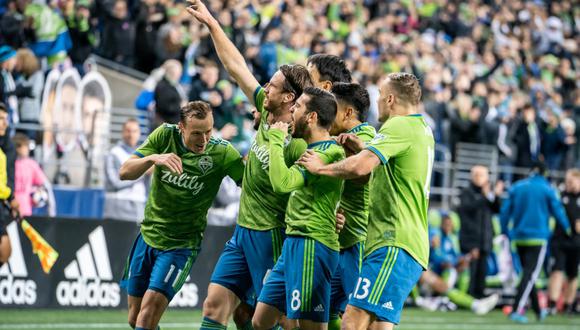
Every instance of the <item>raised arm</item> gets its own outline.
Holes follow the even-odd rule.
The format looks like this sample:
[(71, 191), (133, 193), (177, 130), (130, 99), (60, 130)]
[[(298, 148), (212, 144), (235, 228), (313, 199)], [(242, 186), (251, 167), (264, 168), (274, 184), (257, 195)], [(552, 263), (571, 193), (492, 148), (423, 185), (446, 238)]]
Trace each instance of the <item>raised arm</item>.
[(218, 55), (222, 63), (228, 72), (234, 79), (251, 102), (254, 103), (254, 92), (259, 85), (259, 83), (249, 69), (243, 56), (227, 36), (217, 20), (211, 14), (205, 5), (201, 0), (187, 0), (191, 4), (186, 10), (200, 22), (208, 27), (210, 34)]

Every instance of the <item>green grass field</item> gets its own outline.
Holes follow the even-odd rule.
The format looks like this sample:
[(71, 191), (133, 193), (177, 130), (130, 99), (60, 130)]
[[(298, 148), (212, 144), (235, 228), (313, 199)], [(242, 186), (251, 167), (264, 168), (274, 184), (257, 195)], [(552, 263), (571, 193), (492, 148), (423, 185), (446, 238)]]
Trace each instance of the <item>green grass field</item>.
[[(446, 329), (457, 330), (461, 329), (472, 330), (488, 330), (535, 329), (565, 330), (580, 329), (580, 317), (569, 317), (559, 316), (550, 318), (544, 323), (533, 322), (527, 325), (516, 325), (512, 323), (498, 310), (485, 316), (476, 316), (470, 312), (460, 311), (446, 313), (438, 312), (431, 313), (408, 307), (403, 313), (401, 325), (395, 329), (442, 330)], [(25, 310), (5, 309), (0, 311), (0, 330), (35, 329), (130, 329), (126, 322), (126, 311), (121, 310), (115, 311), (73, 310)], [(175, 310), (170, 310), (164, 316), (161, 323), (161, 329), (199, 329), (201, 318), (201, 313), (198, 309), (193, 311)], [(234, 329), (233, 323), (229, 328)]]

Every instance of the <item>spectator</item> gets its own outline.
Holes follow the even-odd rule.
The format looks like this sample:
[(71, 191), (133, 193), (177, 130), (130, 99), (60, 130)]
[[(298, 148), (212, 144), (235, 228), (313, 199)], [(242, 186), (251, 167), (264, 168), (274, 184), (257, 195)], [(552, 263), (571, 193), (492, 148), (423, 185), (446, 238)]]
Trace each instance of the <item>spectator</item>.
[[(524, 315), (528, 298), (531, 298), (533, 310), (539, 322), (547, 317), (547, 310), (542, 310), (539, 303), (535, 285), (546, 255), (547, 241), (550, 235), (549, 222), (550, 215), (554, 216), (569, 236), (570, 232), (570, 225), (556, 192), (545, 178), (546, 168), (543, 163), (536, 163), (533, 167), (529, 178), (517, 182), (510, 188), (508, 197), (502, 206), (500, 218), (502, 234), (506, 234), (515, 245), (519, 256), (522, 268), (522, 275), (513, 306), (513, 310), (509, 317), (512, 321), (519, 323), (527, 323), (529, 319)], [(510, 222), (514, 222), (511, 230), (508, 230)]]
[(164, 63), (163, 67), (165, 71), (164, 77), (157, 84), (154, 91), (154, 98), (156, 105), (155, 112), (155, 116), (153, 120), (153, 129), (157, 127), (164, 122), (173, 124), (177, 124), (180, 119), (180, 109), (186, 102), (184, 91), (178, 83), (182, 73), (182, 66), (177, 60), (169, 60)]
[(158, 0), (143, 0), (140, 3), (136, 19), (136, 35), (140, 37), (135, 39), (135, 53), (140, 55), (136, 57), (135, 66), (136, 69), (149, 74), (152, 70), (156, 68), (158, 61), (155, 51), (158, 33), (160, 28), (167, 20), (165, 8)]
[(529, 103), (523, 106), (521, 120), (516, 124), (515, 133), (515, 144), (517, 149), (517, 153), (515, 165), (518, 167), (530, 168), (533, 164), (539, 160), (541, 147), (541, 132), (536, 121), (536, 113), (532, 105)]
[[(30, 139), (25, 135), (18, 133), (12, 138), (16, 148), (17, 158), (15, 162), (15, 190), (14, 195), (19, 204), (19, 211), (22, 216), (28, 216), (32, 215), (32, 210), (33, 206), (32, 195), (35, 187), (42, 186), (48, 191), (49, 196), (52, 196), (52, 189), (49, 181), (37, 162), (30, 157)], [(49, 198), (49, 216), (55, 216), (55, 211), (54, 198)]]
[(147, 194), (146, 189), (146, 175), (135, 181), (121, 181), (119, 177), (119, 170), (121, 166), (133, 153), (136, 149), (141, 133), (139, 123), (136, 119), (129, 119), (123, 124), (122, 140), (113, 147), (106, 157), (105, 174), (106, 178), (105, 183), (106, 193), (104, 211), (104, 218), (116, 219), (139, 222), (143, 219)]
[(72, 42), (72, 47), (69, 52), (69, 55), (73, 65), (82, 77), (85, 71), (84, 66), (85, 62), (92, 52), (96, 42), (95, 33), (90, 21), (90, 13), (89, 9), (90, 5), (90, 0), (76, 0), (76, 6), (74, 1), (68, 1), (69, 5), (64, 13), (66, 22)]
[[(560, 223), (556, 223), (554, 234), (551, 239), (551, 255), (554, 260), (554, 264), (549, 283), (549, 307), (552, 314), (556, 314), (557, 311), (556, 306), (562, 292), (563, 285), (566, 281), (566, 288), (563, 295), (563, 312), (573, 314), (576, 310), (577, 301), (576, 297), (578, 286), (577, 276), (580, 263), (580, 172), (577, 168), (566, 172), (565, 189), (561, 195), (562, 202), (564, 206), (570, 225), (572, 236), (567, 236), (564, 228)], [(567, 280), (564, 280), (565, 273)]]
[(16, 87), (12, 72), (13, 72), (17, 64), (16, 51), (8, 46), (0, 46), (0, 102), (4, 103), (8, 108), (9, 114), (9, 123), (18, 122), (17, 118), (18, 104), (17, 97), (14, 95)]
[[(432, 239), (430, 258), (431, 269), (443, 278), (451, 288), (455, 287), (457, 282), (461, 291), (466, 292), (468, 283), (468, 274), (465, 274), (469, 264), (471, 254), (462, 255), (460, 251), (459, 241), (455, 231), (453, 223), (448, 213), (442, 211), (441, 220), (440, 232), (435, 234)], [(433, 244), (433, 239), (438, 239), (438, 244)]]
[[(193, 79), (189, 96), (189, 101), (201, 100), (210, 104), (214, 109), (222, 106), (223, 98), (221, 91), (218, 89), (217, 85), (219, 78), (219, 69), (216, 63), (212, 61), (206, 61), (203, 65), (198, 79)], [(225, 111), (217, 111), (219, 114)]]
[(461, 191), (459, 204), (457, 208), (457, 212), (461, 221), (459, 237), (461, 252), (467, 256), (471, 260), (470, 265), (470, 278), (469, 293), (476, 298), (480, 298), (484, 297), (485, 281), (487, 270), (487, 259), (492, 249), (492, 242), (494, 235), (492, 223), (492, 214), (499, 212), (499, 197), (503, 192), (503, 183), (499, 180), (492, 191), (489, 179), (489, 171), (487, 167), (481, 166), (474, 166), (471, 170), (471, 182), (469, 186)]
[(111, 11), (103, 23), (102, 43), (100, 47), (102, 55), (106, 58), (124, 65), (130, 66), (134, 63), (135, 25), (129, 15), (127, 2), (124, 0), (116, 0)]
[(566, 139), (566, 133), (560, 124), (559, 116), (551, 110), (547, 110), (547, 121), (542, 131), (541, 146), (544, 157), (548, 170), (560, 170), (564, 160), (568, 147)]
[[(40, 114), (41, 98), (44, 85), (44, 75), (40, 68), (39, 62), (33, 52), (24, 48), (17, 51), (17, 64), (15, 70), (20, 75), (16, 82), (16, 87), (15, 94), (19, 99), (19, 122), (26, 124), (40, 125)], [(33, 140), (36, 136), (37, 130), (23, 130)]]

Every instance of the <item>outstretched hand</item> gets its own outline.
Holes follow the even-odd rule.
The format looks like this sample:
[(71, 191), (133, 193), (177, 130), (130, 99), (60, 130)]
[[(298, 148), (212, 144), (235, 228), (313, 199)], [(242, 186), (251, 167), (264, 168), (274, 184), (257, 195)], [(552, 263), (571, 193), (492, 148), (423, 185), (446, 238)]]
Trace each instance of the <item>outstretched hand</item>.
[(311, 173), (314, 174), (318, 174), (318, 171), (325, 165), (324, 163), (317, 153), (313, 150), (307, 150), (300, 158), (296, 163), (297, 164), (302, 166)]
[(195, 18), (201, 23), (207, 26), (215, 19), (213, 17), (205, 5), (201, 0), (186, 0), (190, 4), (186, 9), (188, 13), (192, 15)]

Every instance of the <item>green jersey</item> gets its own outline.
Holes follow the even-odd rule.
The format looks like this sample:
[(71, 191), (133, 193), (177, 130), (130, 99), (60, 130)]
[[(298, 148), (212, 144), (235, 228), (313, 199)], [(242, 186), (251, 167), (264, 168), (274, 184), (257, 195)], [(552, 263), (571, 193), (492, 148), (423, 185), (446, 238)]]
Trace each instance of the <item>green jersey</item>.
[[(351, 247), (359, 242), (366, 241), (369, 209), (369, 184), (361, 184), (351, 180), (346, 180), (344, 184), (344, 190), (341, 198), (340, 207), (344, 212), (346, 223), (339, 236), (340, 248), (345, 249)], [(346, 132), (352, 133), (359, 137), (363, 142), (368, 143), (373, 139), (376, 133), (375, 129), (367, 123), (363, 123)]]
[[(275, 193), (272, 188), (268, 173), (270, 161), (270, 138), (268, 133), (269, 129), (267, 118), (269, 113), (263, 107), (265, 96), (263, 88), (258, 87), (254, 94), (254, 103), (257, 109), (261, 114), (261, 123), (249, 152), (242, 185), (242, 190), (238, 220), (238, 225), (255, 230), (269, 230), (275, 228), (285, 228), (284, 217), (289, 197), (289, 193)], [(290, 167), (306, 151), (306, 142), (301, 139), (291, 139), (284, 142), (284, 161)]]
[[(297, 165), (292, 165), (289, 169), (284, 161), (283, 148), (284, 143), (283, 134), (280, 130), (270, 130), (270, 162), (269, 177), (275, 191), (286, 192), (291, 192), (286, 212), (286, 234), (311, 238), (334, 250), (339, 251), (338, 235), (336, 231), (336, 212), (343, 188), (343, 179), (312, 175), (303, 168)], [(307, 148), (315, 150), (326, 164), (333, 163), (344, 159), (345, 155), (343, 149), (332, 140), (310, 144)]]
[(241, 181), (244, 169), (242, 158), (238, 151), (227, 141), (212, 137), (209, 142), (204, 153), (196, 154), (186, 148), (181, 135), (176, 125), (164, 124), (151, 133), (143, 144), (135, 151), (135, 155), (143, 157), (155, 154), (162, 154), (173, 153), (181, 158), (183, 170), (182, 174), (175, 174), (165, 167), (156, 166), (153, 175), (150, 193), (145, 210), (145, 216), (141, 227), (141, 231), (144, 241), (152, 247), (163, 250), (179, 248), (199, 248), (207, 222), (207, 212), (213, 201), (219, 189), (222, 179), (227, 175), (237, 182)]
[(395, 246), (403, 249), (426, 269), (428, 265), (429, 247), (427, 213), (431, 173), (434, 157), (434, 141), (431, 129), (427, 125), (421, 115), (396, 116), (385, 122), (375, 137), (368, 145), (367, 149), (376, 154), (382, 163), (374, 169), (370, 183), (370, 206), (368, 230), (368, 236), (365, 248), (367, 256), (377, 249), (386, 246)]

